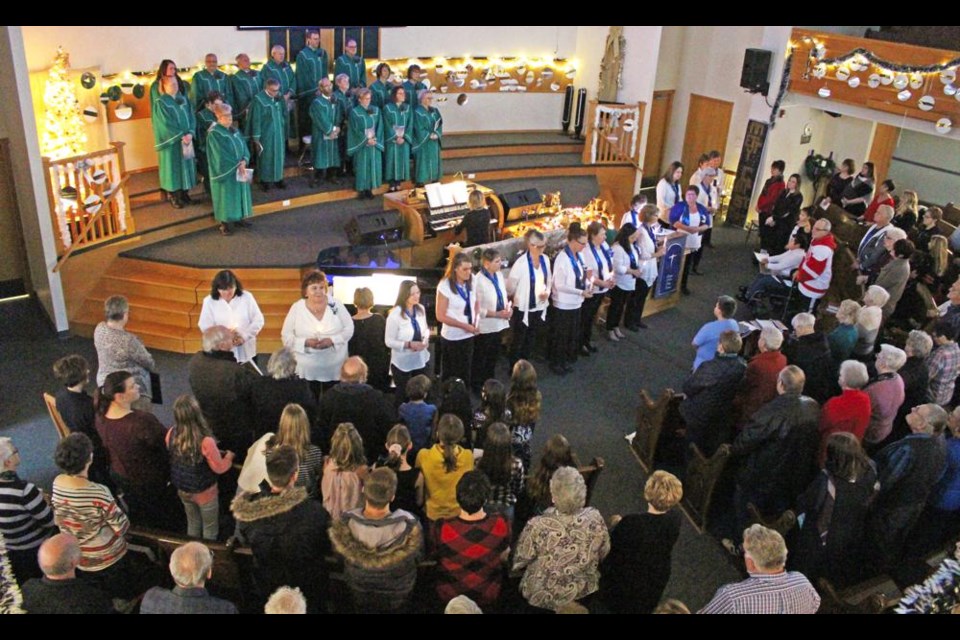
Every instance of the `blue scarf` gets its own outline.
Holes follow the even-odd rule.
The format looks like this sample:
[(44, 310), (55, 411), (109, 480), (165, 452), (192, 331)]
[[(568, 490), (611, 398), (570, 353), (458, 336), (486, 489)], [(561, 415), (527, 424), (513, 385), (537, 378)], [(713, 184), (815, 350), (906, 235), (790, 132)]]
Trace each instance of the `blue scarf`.
[[(591, 242), (590, 247), (591, 251), (595, 259), (598, 269), (601, 273), (598, 273), (598, 277), (602, 279), (602, 263), (599, 255), (595, 247)], [(612, 272), (613, 270), (612, 263), (610, 258), (606, 251), (601, 245), (601, 250), (606, 261), (607, 262), (608, 270)]]
[(568, 245), (563, 249), (570, 261), (574, 270), (576, 281), (576, 288), (580, 290), (585, 290), (586, 286), (584, 281), (585, 271), (586, 271), (585, 266), (578, 255), (575, 256)]
[(671, 186), (675, 194), (675, 203), (681, 202), (680, 191), (678, 182), (672, 182)]
[[(422, 335), (420, 327), (418, 322), (416, 318), (417, 312), (417, 307), (413, 305), (412, 309), (412, 313), (410, 315), (411, 324), (413, 328), (413, 335), (412, 342), (422, 342)], [(407, 315), (405, 309), (401, 308), (402, 315)]]
[(708, 183), (705, 187), (702, 182), (701, 187), (705, 192), (707, 196), (708, 202), (707, 206), (708, 208), (712, 207), (712, 184)]
[[(690, 208), (688, 204), (684, 201), (683, 203), (684, 207), (684, 211), (681, 217), (681, 222), (685, 225), (690, 226)], [(698, 206), (697, 210), (703, 219), (703, 222), (700, 223), (702, 224), (710, 226), (710, 218), (709, 214), (705, 214), (700, 211)]]
[[(655, 233), (651, 227), (644, 223), (642, 226), (647, 233), (653, 243), (655, 250), (656, 248), (656, 240)], [(689, 215), (688, 218), (689, 221)]]
[(631, 220), (634, 227), (638, 227), (638, 216), (637, 212), (632, 209), (629, 212), (631, 216)]
[(630, 268), (635, 271), (637, 268), (636, 254), (634, 250), (635, 245), (629, 244), (629, 249), (625, 252), (628, 254), (630, 261)]
[(454, 284), (457, 293), (465, 302), (465, 307), (464, 311), (466, 318), (468, 324), (473, 324), (472, 311), (472, 307), (470, 301), (470, 291), (469, 287), (463, 287), (458, 283)]
[(493, 284), (497, 298), (496, 311), (501, 311), (505, 308), (503, 296), (497, 280), (496, 276), (481, 268), (481, 273)]
[[(537, 304), (537, 299), (535, 287), (535, 272), (531, 255), (528, 250), (527, 255), (528, 268), (530, 284), (529, 289), (529, 303), (528, 310), (532, 310), (536, 308)], [(541, 253), (540, 260), (540, 268), (543, 272), (545, 283), (547, 279), (547, 268), (544, 256)]]

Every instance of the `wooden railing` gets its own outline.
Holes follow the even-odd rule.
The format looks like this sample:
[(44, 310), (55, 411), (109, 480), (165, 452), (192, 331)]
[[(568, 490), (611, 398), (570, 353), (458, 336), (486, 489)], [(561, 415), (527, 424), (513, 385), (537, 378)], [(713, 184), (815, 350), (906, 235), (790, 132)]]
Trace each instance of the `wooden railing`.
[(583, 164), (619, 164), (628, 163), (639, 169), (640, 146), (646, 104), (642, 102), (633, 105), (614, 103), (599, 104), (595, 99), (589, 102), (586, 121), (586, 142), (583, 153)]
[(54, 160), (44, 156), (43, 163), (51, 216), (59, 259), (55, 272), (75, 249), (98, 244), (116, 237), (130, 234), (135, 230), (126, 188), (127, 179), (122, 142), (110, 142), (110, 149)]

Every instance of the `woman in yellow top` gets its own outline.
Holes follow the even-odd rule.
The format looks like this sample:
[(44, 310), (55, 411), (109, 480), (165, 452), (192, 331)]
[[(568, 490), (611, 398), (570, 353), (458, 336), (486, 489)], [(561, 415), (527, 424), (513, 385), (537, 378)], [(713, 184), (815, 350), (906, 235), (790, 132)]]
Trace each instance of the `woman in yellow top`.
[(464, 427), (462, 421), (453, 414), (446, 414), (440, 418), (437, 429), (438, 443), (427, 449), (423, 449), (417, 454), (416, 467), (422, 471), (426, 489), (426, 514), (429, 521), (454, 517), (461, 513), (456, 497), (456, 488), (460, 479), (465, 473), (474, 469), (473, 455), (471, 451), (458, 445), (464, 436)]

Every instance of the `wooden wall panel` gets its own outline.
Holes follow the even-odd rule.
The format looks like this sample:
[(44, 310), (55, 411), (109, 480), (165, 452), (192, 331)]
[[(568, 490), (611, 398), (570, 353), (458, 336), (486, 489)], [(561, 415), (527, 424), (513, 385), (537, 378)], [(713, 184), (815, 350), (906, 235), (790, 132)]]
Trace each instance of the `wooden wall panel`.
[(877, 123), (868, 158), (874, 164), (876, 184), (878, 184), (887, 178), (893, 154), (898, 144), (901, 130), (897, 127)]

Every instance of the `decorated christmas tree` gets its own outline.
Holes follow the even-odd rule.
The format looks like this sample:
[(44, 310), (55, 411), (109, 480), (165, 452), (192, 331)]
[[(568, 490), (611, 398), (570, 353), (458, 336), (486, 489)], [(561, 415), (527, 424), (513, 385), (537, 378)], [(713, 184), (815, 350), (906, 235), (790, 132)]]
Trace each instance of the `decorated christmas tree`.
[(44, 127), (41, 138), (41, 154), (55, 159), (85, 153), (87, 139), (75, 88), (68, 76), (69, 64), (69, 54), (58, 46), (57, 54), (45, 85), (44, 97), (45, 117)]

